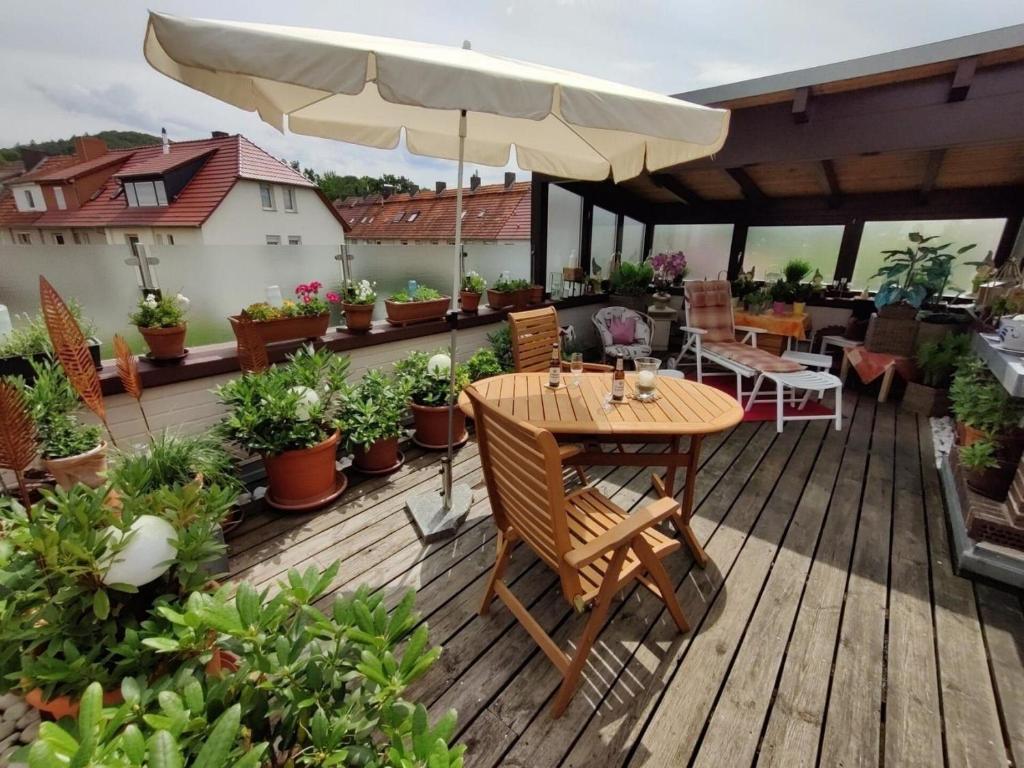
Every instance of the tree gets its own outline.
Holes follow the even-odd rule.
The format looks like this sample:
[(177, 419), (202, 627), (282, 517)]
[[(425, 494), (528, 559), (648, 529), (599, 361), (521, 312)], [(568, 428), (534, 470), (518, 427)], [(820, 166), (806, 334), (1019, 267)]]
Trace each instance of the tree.
[(384, 174), (376, 178), (368, 176), (340, 175), (332, 171), (327, 171), (320, 173), (310, 168), (305, 168), (301, 171), (305, 177), (317, 185), (330, 200), (342, 199), (351, 196), (362, 196), (380, 194), (383, 190), (384, 185), (392, 185), (396, 193), (406, 193), (418, 189), (418, 185), (406, 177), (392, 174)]

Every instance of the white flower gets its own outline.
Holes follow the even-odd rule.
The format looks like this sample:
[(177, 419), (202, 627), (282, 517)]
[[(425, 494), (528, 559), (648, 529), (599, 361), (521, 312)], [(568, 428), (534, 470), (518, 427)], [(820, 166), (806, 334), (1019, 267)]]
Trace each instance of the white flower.
[(190, 305), (190, 301), (187, 297), (180, 293), (175, 296), (177, 302), (183, 310), (187, 310)]
[(158, 303), (154, 295), (155, 294), (148, 294), (144, 300), (144, 305), (151, 309), (155, 309), (157, 307)]
[(451, 365), (451, 359), (447, 354), (439, 353), (431, 357), (428, 362), (428, 371), (433, 374), (446, 374), (450, 371)]

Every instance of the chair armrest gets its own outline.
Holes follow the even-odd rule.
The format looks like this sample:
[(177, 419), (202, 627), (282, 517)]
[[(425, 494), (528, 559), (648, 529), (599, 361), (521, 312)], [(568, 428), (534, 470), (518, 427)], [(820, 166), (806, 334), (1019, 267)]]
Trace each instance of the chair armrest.
[(682, 325), (678, 327), (682, 331), (699, 335), (705, 335), (708, 331), (705, 329), (694, 327)]
[(733, 330), (753, 334), (755, 335), (763, 333), (767, 333), (766, 329), (749, 326), (739, 325), (735, 325)]
[(673, 498), (661, 498), (647, 505), (637, 512), (630, 515), (612, 528), (584, 545), (565, 554), (564, 558), (567, 564), (576, 569), (583, 567), (626, 544), (642, 532), (666, 519), (680, 509), (680, 505)]

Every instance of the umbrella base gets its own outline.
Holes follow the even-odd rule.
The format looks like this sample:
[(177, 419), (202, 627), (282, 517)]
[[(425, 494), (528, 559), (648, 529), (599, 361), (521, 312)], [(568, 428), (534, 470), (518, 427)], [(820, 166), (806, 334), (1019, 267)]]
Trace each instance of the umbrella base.
[(443, 497), (440, 491), (432, 491), (408, 497), (406, 501), (406, 508), (423, 542), (430, 543), (453, 535), (458, 529), (467, 517), (473, 498), (472, 488), (464, 484), (457, 484), (452, 487), (450, 509), (444, 510)]

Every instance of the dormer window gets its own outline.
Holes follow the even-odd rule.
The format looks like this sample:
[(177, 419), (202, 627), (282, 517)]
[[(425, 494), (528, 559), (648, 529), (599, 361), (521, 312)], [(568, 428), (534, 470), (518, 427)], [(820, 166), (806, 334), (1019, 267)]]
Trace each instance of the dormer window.
[(408, 222), (412, 222), (416, 220), (421, 213), (418, 211), (414, 211), (407, 216), (406, 221)]
[(25, 189), (23, 192), (26, 207), (29, 209), (35, 209), (36, 206), (32, 190)]
[(153, 180), (124, 182), (124, 192), (128, 207), (163, 207), (168, 205), (165, 185), (162, 179)]

